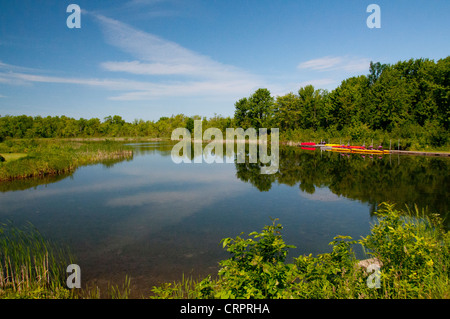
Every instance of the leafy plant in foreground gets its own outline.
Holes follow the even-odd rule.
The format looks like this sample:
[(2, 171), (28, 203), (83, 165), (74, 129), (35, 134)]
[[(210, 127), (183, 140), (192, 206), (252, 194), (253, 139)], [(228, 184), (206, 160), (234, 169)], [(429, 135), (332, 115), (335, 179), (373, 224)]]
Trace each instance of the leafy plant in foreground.
[[(408, 216), (412, 211), (403, 212), (396, 210), (393, 205), (384, 203), (378, 212), (378, 223), (373, 226), (370, 234), (357, 242), (348, 236), (336, 236), (331, 244), (333, 251), (315, 256), (309, 255), (295, 258), (293, 263), (285, 263), (288, 251), (293, 246), (285, 244), (281, 235), (282, 226), (273, 220), (272, 225), (265, 226), (261, 232), (252, 232), (247, 239), (240, 237), (222, 239), (223, 246), (231, 254), (230, 258), (220, 262), (221, 267), (216, 280), (209, 276), (198, 283), (192, 282), (182, 289), (180, 284), (168, 284), (153, 288), (154, 298), (285, 298), (411, 298), (449, 298), (450, 235), (442, 228), (442, 220), (436, 215), (422, 215)], [(368, 284), (373, 274), (358, 262), (352, 247), (358, 243), (381, 267), (377, 274), (380, 284), (378, 288)]]

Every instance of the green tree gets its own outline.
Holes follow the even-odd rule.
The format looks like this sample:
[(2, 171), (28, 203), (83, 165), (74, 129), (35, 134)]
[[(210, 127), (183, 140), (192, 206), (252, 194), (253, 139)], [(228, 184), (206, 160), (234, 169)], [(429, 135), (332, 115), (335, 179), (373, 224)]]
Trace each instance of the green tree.
[(372, 60), (370, 63), (368, 79), (369, 83), (369, 85), (373, 85), (378, 79), (384, 70), (384, 69), (388, 67), (388, 65), (386, 64), (382, 64), (379, 62), (374, 63)]
[(270, 91), (265, 88), (261, 88), (256, 90), (254, 94), (250, 96), (248, 100), (249, 104), (249, 112), (248, 110), (250, 120), (253, 128), (257, 129), (265, 127), (270, 127), (272, 118), (274, 111), (274, 99), (271, 95)]
[(235, 122), (237, 127), (241, 127), (245, 129), (246, 129), (251, 126), (250, 116), (249, 112), (250, 108), (250, 104), (248, 99), (244, 97), (235, 103), (235, 111), (234, 116)]
[(274, 118), (274, 125), (282, 130), (295, 129), (299, 126), (299, 121), (301, 114), (300, 105), (300, 101), (298, 97), (291, 92), (283, 96), (278, 96), (275, 101)]
[(349, 126), (356, 125), (361, 122), (361, 110), (363, 110), (363, 99), (367, 85), (367, 79), (364, 75), (357, 77), (353, 77), (342, 81), (341, 85), (330, 93), (331, 109), (331, 113), (333, 117), (333, 122), (337, 125), (339, 130)]
[(193, 133), (194, 127), (194, 120), (192, 118), (188, 118), (186, 121), (186, 125), (185, 127), (190, 131), (188, 132)]

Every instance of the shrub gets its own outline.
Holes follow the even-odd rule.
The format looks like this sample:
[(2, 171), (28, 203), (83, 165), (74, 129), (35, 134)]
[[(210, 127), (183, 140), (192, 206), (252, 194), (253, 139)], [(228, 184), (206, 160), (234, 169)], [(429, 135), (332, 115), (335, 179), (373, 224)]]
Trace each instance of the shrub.
[[(358, 241), (353, 240), (348, 236), (336, 236), (331, 243), (332, 252), (318, 255), (299, 256), (294, 263), (285, 263), (288, 251), (293, 246), (285, 244), (281, 235), (282, 226), (273, 220), (272, 225), (264, 227), (261, 233), (252, 232), (246, 240), (238, 235), (235, 239), (227, 238), (222, 240), (223, 245), (231, 254), (230, 258), (220, 262), (221, 267), (217, 279), (213, 279), (209, 276), (199, 282), (189, 282), (189, 285), (169, 284), (153, 288), (154, 298), (317, 298), (448, 298), (450, 294), (449, 282), (450, 246), (450, 235), (443, 228), (441, 219), (436, 215), (427, 216), (409, 211), (399, 211), (389, 204), (383, 204), (379, 211), (378, 223), (373, 226), (370, 235)], [(368, 285), (372, 277), (369, 270), (361, 266), (355, 256), (352, 246), (358, 243), (370, 255), (377, 259), (381, 267), (378, 272), (380, 287)]]
[(449, 233), (443, 230), (442, 221), (437, 215), (427, 216), (419, 212), (416, 207), (415, 212), (395, 210), (393, 205), (385, 204), (378, 213), (380, 217), (377, 224), (373, 226), (371, 234), (361, 241), (362, 246), (371, 251), (367, 252), (381, 261), (383, 265), (381, 269), (381, 277), (383, 281), (383, 288), (386, 294), (393, 298), (431, 298), (450, 297), (450, 292), (448, 284), (450, 257), (450, 241)]

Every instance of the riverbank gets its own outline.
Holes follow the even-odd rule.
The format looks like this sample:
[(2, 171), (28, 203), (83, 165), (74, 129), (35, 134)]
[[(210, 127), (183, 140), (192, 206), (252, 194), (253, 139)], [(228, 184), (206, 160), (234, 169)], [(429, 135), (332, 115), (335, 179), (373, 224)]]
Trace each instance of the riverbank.
[[(35, 140), (22, 139), (18, 140), (8, 140), (0, 144), (0, 153), (5, 159), (0, 165), (0, 181), (8, 181), (27, 178), (61, 174), (74, 171), (77, 167), (111, 160), (119, 160), (132, 158), (133, 152), (131, 148), (117, 141), (104, 140), (102, 141), (78, 141), (54, 139), (43, 139)], [(10, 155), (15, 153), (17, 156)]]

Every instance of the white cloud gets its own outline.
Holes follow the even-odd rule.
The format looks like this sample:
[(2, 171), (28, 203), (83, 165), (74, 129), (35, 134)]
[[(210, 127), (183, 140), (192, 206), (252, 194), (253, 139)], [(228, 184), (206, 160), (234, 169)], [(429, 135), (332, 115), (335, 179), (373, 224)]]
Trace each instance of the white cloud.
[(7, 73), (0, 73), (0, 83), (22, 85), (33, 83), (45, 83), (68, 84), (82, 85), (94, 87), (98, 87), (109, 90), (122, 92), (118, 95), (108, 97), (112, 100), (148, 100), (170, 96), (230, 96), (246, 94), (252, 90), (254, 84), (244, 80), (238, 79), (219, 81), (175, 81), (164, 83), (131, 80), (127, 79), (108, 79), (86, 78), (60, 77), (11, 72)]
[(298, 69), (306, 69), (320, 71), (334, 71), (336, 70), (350, 72), (359, 72), (368, 71), (370, 62), (370, 59), (366, 58), (359, 58), (347, 56), (338, 56), (336, 57), (330, 56), (314, 59), (303, 62), (298, 65)]
[[(99, 64), (104, 70), (112, 72), (121, 72), (126, 76), (133, 76), (133, 79), (127, 78), (120, 79), (67, 77), (36, 74), (36, 70), (10, 65), (0, 62), (0, 83), (21, 85), (31, 83), (53, 83), (92, 86), (121, 92), (108, 98), (114, 100), (148, 100), (170, 96), (211, 96), (236, 98), (247, 94), (256, 88), (262, 85), (262, 81), (254, 75), (233, 66), (224, 64), (185, 48), (174, 42), (169, 41), (152, 34), (136, 29), (116, 20), (87, 12), (85, 13), (93, 16), (99, 21), (108, 43), (131, 55), (135, 59), (131, 61), (107, 61)], [(143, 75), (142, 79), (135, 77)], [(170, 74), (170, 79), (166, 77)], [(158, 75), (158, 79), (153, 78)]]
[(43, 71), (38, 69), (32, 68), (24, 67), (8, 64), (4, 63), (0, 61), (0, 70), (5, 70), (9, 72), (38, 72)]
[(139, 61), (132, 61), (128, 62), (105, 62), (100, 65), (106, 70), (111, 71), (125, 72), (128, 73), (146, 75), (164, 75), (185, 74), (189, 75), (196, 71), (196, 68), (191, 65), (187, 64), (171, 65), (160, 63), (143, 63)]
[(300, 69), (324, 70), (326, 70), (332, 68), (341, 63), (342, 63), (342, 58), (340, 57), (328, 57), (330, 56), (311, 60), (299, 64), (298, 67)]
[(112, 45), (134, 56), (139, 61), (111, 62), (102, 63), (102, 67), (111, 71), (118, 71), (129, 72), (135, 74), (157, 74), (162, 75), (171, 74), (186, 75), (208, 79), (228, 79), (232, 78), (237, 79), (245, 78), (250, 81), (258, 80), (254, 76), (233, 66), (220, 63), (210, 58), (183, 47), (176, 43), (159, 37), (150, 33), (135, 29), (123, 23), (116, 20), (97, 15), (96, 17), (100, 22), (107, 40)]

